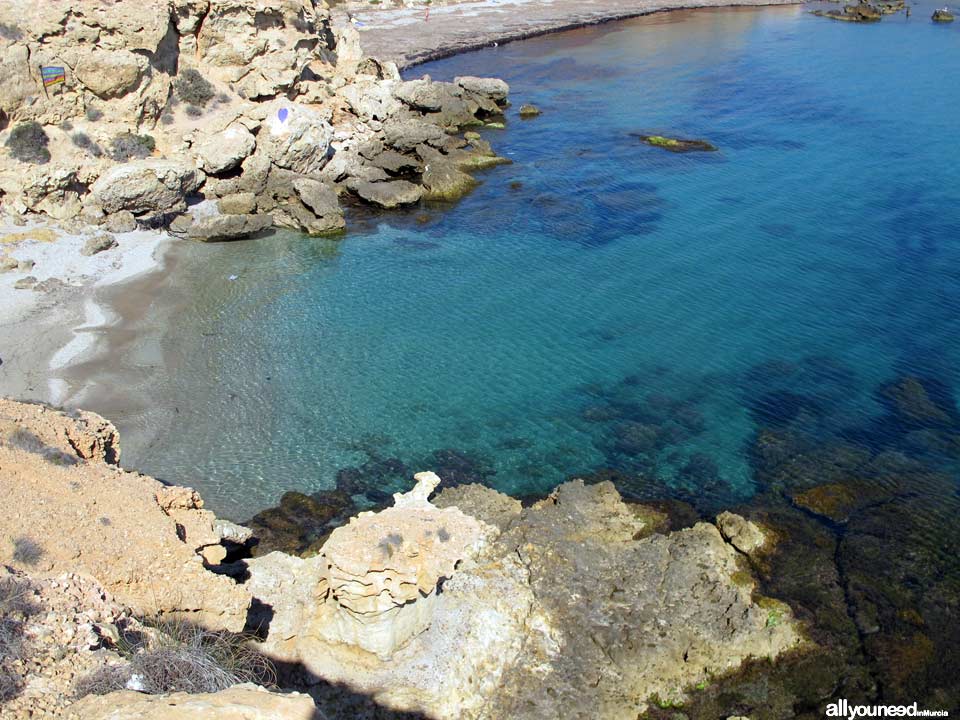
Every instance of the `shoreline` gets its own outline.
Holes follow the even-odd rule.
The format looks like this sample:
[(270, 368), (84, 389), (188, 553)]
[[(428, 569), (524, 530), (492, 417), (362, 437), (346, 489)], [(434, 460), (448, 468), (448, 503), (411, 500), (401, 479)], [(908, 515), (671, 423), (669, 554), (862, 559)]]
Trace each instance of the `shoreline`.
[[(418, 65), (464, 53), (551, 34), (633, 19), (655, 14), (710, 9), (749, 9), (766, 7), (803, 5), (803, 0), (765, 0), (729, 2), (722, 0), (699, 0), (693, 4), (686, 0), (680, 0), (674, 4), (639, 0), (589, 0), (577, 3), (572, 0), (557, 0), (551, 3), (534, 5), (528, 0), (471, 0), (447, 4), (396, 8), (378, 8), (356, 1), (330, 9), (336, 24), (345, 25), (348, 12), (358, 21), (360, 43), (365, 55), (396, 63), (400, 70), (408, 70)], [(430, 12), (429, 21), (423, 21), (427, 6)]]
[[(67, 232), (51, 224), (36, 223), (18, 227), (4, 227), (0, 230), (14, 236), (24, 234), (24, 238), (8, 249), (8, 254), (17, 260), (31, 260), (36, 263), (32, 269), (14, 270), (0, 274), (0, 300), (4, 309), (0, 326), (0, 346), (4, 351), (0, 361), (0, 395), (24, 400), (41, 401), (57, 406), (79, 404), (92, 379), (76, 369), (109, 353), (108, 334), (126, 320), (113, 299), (147, 278), (162, 276), (167, 268), (166, 255), (173, 239), (166, 232), (142, 230), (116, 234), (117, 247), (89, 256), (82, 255), (80, 251), (87, 239), (99, 233), (98, 228), (85, 228), (79, 232)], [(28, 276), (36, 277), (40, 289), (16, 289), (14, 284)]]
[[(0, 396), (72, 408), (85, 404), (124, 426), (124, 437), (143, 448), (161, 431), (141, 421), (128, 425), (150, 405), (149, 368), (166, 364), (160, 342), (166, 330), (149, 333), (142, 322), (152, 308), (156, 318), (169, 318), (183, 302), (170, 275), (180, 253), (175, 250), (174, 237), (163, 231), (143, 230), (115, 234), (119, 246), (87, 258), (79, 253), (86, 239), (102, 231), (95, 225), (67, 231), (53, 222), (0, 226), (0, 235), (52, 231), (55, 241), (29, 241), (0, 248), (16, 259), (35, 259), (35, 269), (0, 274)], [(794, 0), (761, 0), (735, 3), (701, 0), (701, 5), (663, 5), (644, 0), (618, 0), (575, 5), (567, 0), (560, 0), (547, 6), (530, 4), (530, 0), (473, 0), (431, 7), (429, 32), (399, 32), (420, 17), (422, 8), (376, 9), (356, 3), (331, 9), (334, 22), (346, 22), (346, 7), (363, 7), (363, 18), (373, 15), (392, 17), (393, 25), (359, 28), (364, 55), (394, 60), (401, 68), (509, 42), (650, 15), (686, 10), (750, 8), (801, 4)], [(501, 14), (505, 6), (523, 10), (522, 28), (498, 27), (484, 34), (478, 30), (492, 15)], [(13, 289), (14, 282), (31, 273), (41, 282), (52, 279), (56, 286), (42, 293)], [(399, 60), (377, 51), (369, 41), (377, 40), (402, 49)], [(418, 50), (425, 36), (442, 44), (431, 51)], [(544, 7), (552, 13), (567, 10), (560, 18), (543, 16)]]

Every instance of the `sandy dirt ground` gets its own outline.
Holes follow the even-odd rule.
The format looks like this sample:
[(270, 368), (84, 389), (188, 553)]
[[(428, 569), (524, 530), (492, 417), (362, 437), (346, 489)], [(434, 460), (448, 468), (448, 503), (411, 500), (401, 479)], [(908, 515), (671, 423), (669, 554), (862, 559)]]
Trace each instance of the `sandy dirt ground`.
[(377, 58), (396, 62), (402, 68), (464, 51), (481, 48), (556, 31), (638, 16), (666, 10), (686, 8), (798, 4), (795, 0), (651, 0), (467, 0), (463, 2), (443, 3), (418, 1), (407, 7), (376, 5), (366, 2), (351, 2), (333, 7), (334, 20), (338, 23), (352, 22), (358, 29), (364, 53)]

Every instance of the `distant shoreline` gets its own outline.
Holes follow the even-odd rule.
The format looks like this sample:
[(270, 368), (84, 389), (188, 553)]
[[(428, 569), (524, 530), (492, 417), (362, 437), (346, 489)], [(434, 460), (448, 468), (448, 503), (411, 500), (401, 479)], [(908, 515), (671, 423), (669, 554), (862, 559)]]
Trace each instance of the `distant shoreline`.
[[(463, 53), (549, 34), (631, 19), (648, 15), (683, 10), (746, 8), (802, 4), (802, 0), (739, 0), (735, 3), (722, 0), (680, 0), (663, 2), (651, 0), (558, 0), (542, 3), (529, 0), (470, 0), (456, 3), (397, 8), (381, 8), (357, 1), (331, 8), (331, 15), (337, 24), (346, 24), (348, 11), (357, 20), (361, 45), (365, 55), (396, 63), (401, 70)], [(429, 20), (424, 19), (429, 7)]]

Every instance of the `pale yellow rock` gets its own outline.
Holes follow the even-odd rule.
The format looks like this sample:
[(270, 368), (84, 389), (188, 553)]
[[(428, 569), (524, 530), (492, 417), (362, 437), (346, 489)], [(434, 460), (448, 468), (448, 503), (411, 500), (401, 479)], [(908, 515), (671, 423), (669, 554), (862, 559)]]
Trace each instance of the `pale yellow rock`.
[(271, 692), (259, 686), (243, 684), (215, 693), (196, 694), (176, 693), (168, 695), (151, 696), (129, 691), (116, 692), (102, 696), (89, 696), (72, 705), (67, 712), (67, 720), (314, 720), (315, 705), (308, 695), (297, 693), (284, 694)]
[(94, 94), (103, 99), (118, 97), (135, 88), (148, 66), (147, 59), (126, 49), (114, 50), (103, 50), (95, 49), (89, 53), (83, 55), (74, 70), (78, 80)]

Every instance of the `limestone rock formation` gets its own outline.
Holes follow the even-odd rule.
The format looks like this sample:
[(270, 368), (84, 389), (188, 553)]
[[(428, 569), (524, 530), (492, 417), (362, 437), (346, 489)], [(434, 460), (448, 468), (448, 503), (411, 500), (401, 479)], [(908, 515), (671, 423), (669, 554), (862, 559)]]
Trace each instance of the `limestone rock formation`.
[(96, 578), (117, 600), (133, 608), (140, 616), (176, 613), (215, 628), (243, 629), (250, 598), (246, 591), (225, 576), (216, 575), (205, 568), (203, 554), (221, 546), (221, 532), (215, 527), (213, 514), (202, 509), (202, 501), (193, 491), (165, 486), (148, 477), (119, 469), (120, 450), (116, 430), (109, 422), (92, 413), (81, 412), (73, 416), (38, 405), (0, 400), (0, 466), (3, 472), (0, 500), (7, 509), (0, 520), (0, 562), (37, 576), (80, 571)]
[[(289, 590), (290, 582), (277, 581), (277, 565), (293, 562), (276, 553), (247, 562), (251, 578), (248, 585), (261, 602), (274, 602), (267, 648), (285, 654), (285, 659), (310, 663), (310, 648), (314, 643), (355, 646), (386, 660), (430, 625), (436, 603), (438, 586), (453, 575), (457, 564), (476, 555), (497, 533), (496, 529), (454, 508), (438, 509), (426, 499), (441, 480), (432, 473), (420, 473), (414, 490), (394, 496), (394, 506), (378, 513), (362, 513), (331, 533), (318, 558), (297, 561), (298, 591)], [(291, 647), (289, 640), (298, 634), (300, 643)], [(301, 575), (315, 579), (306, 583)]]
[(354, 179), (348, 182), (347, 187), (363, 199), (373, 204), (386, 209), (390, 209), (415, 203), (424, 196), (424, 189), (406, 180), (399, 180), (376, 182)]
[(256, 146), (256, 140), (253, 134), (242, 125), (238, 124), (229, 127), (225, 130), (205, 138), (196, 149), (199, 167), (207, 173), (220, 174), (234, 169), (253, 152)]
[(91, 187), (91, 196), (107, 214), (127, 210), (135, 215), (151, 212), (163, 212), (185, 209), (185, 197), (198, 189), (204, 180), (203, 173), (191, 165), (176, 161), (151, 159), (115, 166), (103, 174)]
[[(389, 707), (437, 718), (636, 718), (651, 701), (680, 704), (697, 684), (736, 670), (749, 658), (771, 658), (804, 646), (788, 606), (756, 596), (743, 550), (768, 541), (759, 527), (733, 514), (724, 514), (716, 526), (705, 522), (673, 534), (660, 534), (656, 514), (645, 507), (625, 504), (609, 481), (589, 486), (578, 480), (559, 487), (549, 498), (523, 510), (517, 501), (477, 485), (444, 490), (433, 505), (427, 497), (440, 478), (422, 473), (415, 491), (397, 497), (393, 509), (362, 515), (334, 532), (315, 558), (295, 559), (276, 553), (248, 562), (251, 592), (270, 608), (271, 620), (262, 649), (280, 660), (297, 664), (324, 683), (343, 683)], [(332, 699), (320, 709), (332, 717), (350, 717), (354, 709), (342, 708)], [(440, 523), (450, 536), (444, 543)]]
[[(361, 56), (356, 30), (349, 26), (333, 32), (327, 6), (312, 0), (262, 0), (254, 5), (236, 0), (118, 0), (108, 13), (100, 0), (79, 0), (71, 5), (10, 0), (0, 11), (0, 143), (17, 132), (42, 144), (42, 153), (0, 153), (0, 211), (18, 216), (34, 214), (107, 226), (113, 233), (130, 228), (131, 216), (142, 216), (144, 226), (165, 227), (197, 202), (253, 193), (255, 206), (221, 212), (237, 217), (198, 223), (196, 239), (247, 235), (269, 215), (275, 225), (318, 235), (337, 233), (345, 227), (339, 197), (346, 191), (384, 209), (417, 203), (422, 197), (456, 199), (476, 183), (468, 173), (503, 161), (478, 136), (468, 152), (460, 131), (503, 113), (509, 88), (500, 80), (466, 77), (451, 83), (423, 79), (403, 81), (394, 65)], [(38, 68), (63, 68), (63, 82), (44, 88)], [(435, 148), (443, 158), (426, 164), (418, 146)]]

